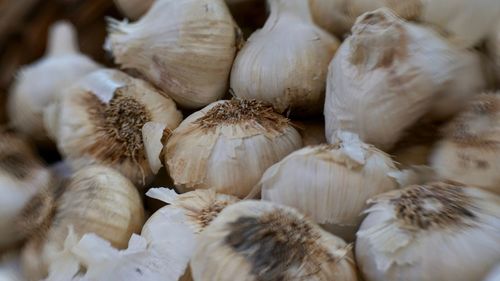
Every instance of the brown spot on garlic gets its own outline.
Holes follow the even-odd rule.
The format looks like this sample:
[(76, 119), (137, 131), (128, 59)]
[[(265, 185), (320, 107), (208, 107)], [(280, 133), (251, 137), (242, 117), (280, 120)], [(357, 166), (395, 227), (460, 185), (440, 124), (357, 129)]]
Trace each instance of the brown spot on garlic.
[[(305, 221), (281, 211), (276, 211), (257, 217), (240, 217), (236, 221), (229, 224), (230, 232), (226, 237), (225, 243), (230, 246), (236, 251), (245, 256), (252, 266), (251, 272), (256, 276), (256, 280), (261, 281), (287, 280), (287, 269), (301, 266), (306, 259), (330, 260), (334, 258), (323, 249), (316, 245), (316, 241), (320, 238), (320, 234), (316, 231)], [(313, 274), (320, 270), (319, 266), (311, 261), (305, 262), (304, 275)]]
[(463, 192), (462, 187), (450, 184), (442, 183), (434, 183), (423, 186), (413, 186), (403, 190), (397, 198), (390, 200), (396, 209), (396, 215), (404, 224), (426, 230), (432, 228), (441, 228), (451, 226), (459, 226), (467, 224), (467, 220), (474, 219), (474, 214), (469, 210), (472, 206), (469, 199)]

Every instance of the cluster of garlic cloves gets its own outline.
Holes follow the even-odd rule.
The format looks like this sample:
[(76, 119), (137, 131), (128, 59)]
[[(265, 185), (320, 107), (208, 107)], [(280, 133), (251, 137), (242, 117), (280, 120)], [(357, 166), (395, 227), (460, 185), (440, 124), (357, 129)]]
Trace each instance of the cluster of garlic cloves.
[(455, 280), (461, 281), (480, 280), (488, 273), (500, 258), (500, 248), (497, 247), (500, 240), (500, 197), (477, 188), (461, 185), (436, 182), (428, 184), (411, 186), (381, 195), (373, 200), (374, 205), (368, 210), (368, 214), (357, 234), (356, 247), (356, 259), (366, 281), (390, 281), (401, 280), (414, 281)]
[(190, 265), (194, 281), (265, 280), (357, 280), (355, 267), (351, 247), (342, 240), (326, 232), (294, 209), (269, 202), (248, 200), (236, 203), (224, 209), (219, 215), (202, 233)]
[[(481, 75), (480, 59), (476, 53), (456, 48), (435, 32), (428, 28), (403, 21), (388, 9), (383, 8), (365, 14), (358, 18), (352, 34), (340, 47), (330, 65), (327, 83), (326, 99), (324, 111), (326, 126), (326, 135), (327, 139), (338, 129), (355, 132), (365, 141), (385, 150), (391, 149), (401, 137), (403, 132), (425, 115), (437, 118), (445, 118), (455, 113), (465, 105), (471, 97), (483, 89), (486, 83)], [(469, 82), (464, 85), (462, 79)]]
[(271, 103), (280, 113), (287, 110), (296, 115), (311, 115), (321, 111), (324, 103), (325, 84), (329, 63), (339, 44), (338, 40), (314, 24), (311, 17), (307, 1), (299, 0), (269, 0), (271, 13), (263, 28), (252, 34), (243, 48), (238, 54), (231, 72), (231, 88), (237, 97), (262, 100)]
[(226, 5), (223, 0), (156, 0), (150, 10), (138, 21), (133, 23), (110, 21), (110, 33), (105, 47), (112, 52), (116, 62), (124, 68), (136, 70), (174, 99), (180, 106), (188, 108), (200, 108), (220, 98), (226, 93), (229, 75), (239, 41), (239, 29), (234, 22)]
[(77, 38), (76, 29), (68, 22), (62, 21), (56, 23), (50, 28), (47, 49), (45, 57), (20, 70), (11, 88), (8, 101), (7, 110), (11, 125), (18, 131), (41, 143), (47, 143), (49, 139), (43, 125), (43, 110), (61, 95), (61, 91), (85, 75), (101, 67), (89, 58), (79, 52)]
[(346, 132), (338, 132), (336, 143), (306, 147), (291, 154), (267, 170), (259, 183), (262, 195), (262, 199), (293, 207), (308, 216), (327, 230), (347, 241), (354, 241), (356, 231), (362, 219), (362, 211), (367, 207), (366, 201), (373, 196), (396, 188), (398, 183), (389, 175), (397, 171), (396, 167), (388, 155), (372, 146), (361, 142), (356, 135)]
[[(47, 109), (45, 116), (47, 126), (56, 140), (59, 150), (72, 167), (76, 170), (89, 164), (101, 164), (115, 168), (129, 178), (140, 188), (152, 180), (153, 176), (158, 170), (155, 160), (150, 158), (147, 150), (157, 142), (162, 140), (163, 136), (180, 123), (182, 117), (173, 100), (159, 92), (156, 88), (144, 81), (130, 76), (118, 70), (104, 69), (90, 74), (66, 90), (61, 100), (53, 107)], [(142, 134), (146, 130), (148, 134)]]
[(302, 141), (299, 133), (292, 127), (290, 120), (275, 112), (271, 106), (265, 103), (254, 100), (233, 99), (216, 102), (189, 116), (173, 132), (166, 146), (165, 161), (168, 170), (176, 186), (183, 191), (202, 188), (206, 189), (211, 188), (221, 193), (233, 195), (242, 198), (248, 195), (254, 186), (259, 180), (266, 169), (293, 151), (302, 147)]

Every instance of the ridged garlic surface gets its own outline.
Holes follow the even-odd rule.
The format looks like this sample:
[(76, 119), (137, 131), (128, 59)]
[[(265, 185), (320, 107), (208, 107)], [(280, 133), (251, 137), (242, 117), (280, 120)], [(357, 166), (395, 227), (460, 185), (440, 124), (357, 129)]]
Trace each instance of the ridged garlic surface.
[[(352, 30), (353, 34), (341, 45), (330, 65), (327, 82), (326, 98), (324, 111), (326, 126), (326, 136), (330, 141), (331, 134), (338, 129), (355, 132), (366, 142), (373, 144), (382, 150), (388, 150), (399, 140), (403, 132), (431, 110), (436, 111), (436, 116), (448, 115), (458, 110), (475, 94), (484, 87), (484, 80), (476, 81), (473, 77), (480, 75), (480, 60), (475, 58), (477, 54), (456, 48), (431, 29), (404, 21), (385, 7), (375, 11), (367, 13), (357, 19), (357, 23)], [(464, 84), (459, 79), (471, 79), (474, 83)], [(463, 73), (472, 71), (472, 76), (464, 78)], [(440, 106), (434, 110), (435, 105), (446, 104), (446, 107)], [(457, 89), (458, 85), (463, 85), (461, 89)]]
[(342, 240), (324, 231), (318, 226), (294, 209), (269, 202), (261, 201), (245, 200), (227, 207), (219, 215), (201, 234), (198, 245), (191, 261), (191, 269), (194, 281), (220, 281), (239, 280), (246, 281), (269, 280), (357, 280), (355, 267), (351, 247)]
[(470, 105), (470, 107), (449, 124), (445, 132), (445, 138), (439, 142), (433, 153), (431, 161), (432, 166), (440, 177), (465, 184), (487, 189), (500, 195), (500, 94), (486, 94), (482, 95)]
[[(156, 132), (159, 136), (163, 136), (170, 129), (175, 129), (182, 119), (182, 113), (177, 109), (173, 100), (163, 95), (150, 84), (142, 80), (134, 78), (118, 70), (104, 69), (90, 74), (65, 91), (64, 97), (52, 111), (47, 110), (46, 117), (47, 127), (51, 127), (61, 153), (72, 167), (76, 169), (92, 164), (102, 164), (116, 169), (129, 178), (140, 188), (151, 181), (158, 169), (150, 165), (146, 148), (152, 142), (156, 140), (148, 138)], [(161, 125), (147, 135), (143, 136), (143, 126), (152, 123)]]
[(263, 100), (272, 104), (281, 113), (288, 110), (294, 115), (314, 115), (321, 111), (324, 103), (325, 83), (329, 64), (339, 44), (338, 40), (317, 26), (313, 23), (307, 1), (301, 0), (269, 0), (271, 13), (263, 28), (253, 33), (237, 56), (231, 72), (231, 88), (236, 96), (243, 98)]
[(62, 21), (56, 23), (50, 28), (46, 56), (27, 66), (24, 66), (18, 73), (10, 90), (7, 107), (7, 111), (11, 125), (18, 131), (41, 143), (47, 143), (49, 139), (43, 125), (43, 110), (60, 95), (62, 90), (72, 84), (85, 75), (101, 67), (88, 57), (80, 53), (78, 49), (77, 35), (75, 28), (68, 22)]
[(397, 183), (389, 174), (398, 170), (388, 155), (372, 146), (361, 142), (356, 135), (344, 132), (339, 134), (338, 139), (335, 143), (306, 147), (291, 154), (267, 170), (259, 183), (262, 199), (293, 207), (309, 217), (325, 229), (348, 241), (354, 241), (356, 232), (362, 219), (362, 211), (367, 207), (366, 201), (375, 195), (397, 188)]
[(154, 2), (156, 0), (114, 0), (115, 5), (116, 5), (122, 14), (123, 14), (128, 18), (133, 20), (137, 20), (138, 19), (147, 12)]
[(267, 168), (280, 160), (293, 151), (303, 146), (300, 135), (291, 125), (290, 120), (275, 112), (271, 106), (262, 102), (254, 100), (233, 99), (215, 102), (185, 119), (173, 133), (166, 146), (165, 160), (170, 174), (176, 186), (183, 191), (202, 188), (207, 189), (213, 189), (219, 193), (230, 194), (242, 198), (249, 194)]
[(200, 108), (219, 99), (226, 93), (230, 70), (232, 65), (239, 40), (239, 29), (234, 22), (224, 0), (157, 0), (150, 9), (139, 21), (132, 23), (111, 21), (109, 29), (110, 33), (105, 47), (112, 52), (116, 62), (124, 68), (137, 70), (148, 79), (176, 101), (180, 106), (188, 108)]
[(144, 211), (139, 193), (130, 181), (115, 170), (102, 166), (94, 165), (81, 169), (76, 172), (56, 202), (56, 208), (53, 219), (47, 230), (39, 233), (38, 237), (34, 237), (25, 247), (22, 254), (22, 262), (24, 273), (31, 280), (39, 280), (47, 276), (49, 265), (55, 260), (65, 255), (70, 255), (65, 245), (70, 229), (74, 229), (75, 239), (79, 239), (83, 235), (87, 233), (94, 233), (110, 242), (116, 248), (126, 248), (131, 235), (140, 231), (144, 221)]
[(325, 124), (323, 120), (319, 121), (310, 121), (300, 122), (297, 126), (302, 137), (302, 141), (304, 146), (309, 146), (314, 145), (325, 144), (327, 143), (325, 133)]
[(393, 281), (397, 280), (414, 281), (454, 280), (459, 281), (482, 280), (500, 259), (500, 249), (498, 245), (500, 238), (500, 196), (472, 187), (435, 182), (430, 184), (413, 186), (383, 194), (373, 200), (374, 205), (368, 210), (368, 214), (357, 234), (356, 249), (356, 259), (366, 281)]
[(41, 204), (43, 196), (50, 186), (52, 178), (49, 170), (44, 165), (28, 142), (14, 133), (3, 128), (0, 128), (0, 253), (4, 249), (13, 246), (31, 234), (32, 230), (39, 226), (40, 222), (31, 216), (43, 213), (43, 209)]

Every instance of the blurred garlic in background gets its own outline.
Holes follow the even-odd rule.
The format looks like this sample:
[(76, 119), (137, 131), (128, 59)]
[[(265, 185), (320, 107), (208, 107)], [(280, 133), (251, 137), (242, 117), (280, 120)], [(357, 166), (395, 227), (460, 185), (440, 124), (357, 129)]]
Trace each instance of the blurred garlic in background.
[(302, 137), (303, 146), (308, 146), (322, 144), (326, 144), (325, 129), (325, 124), (323, 120), (316, 120), (312, 121), (307, 121), (295, 122), (299, 132)]
[(500, 249), (498, 245), (500, 238), (500, 196), (472, 187), (435, 182), (424, 185), (416, 185), (383, 194), (373, 200), (374, 205), (368, 210), (368, 214), (357, 234), (356, 248), (356, 259), (366, 281), (394, 281), (398, 280), (413, 281), (453, 280), (460, 281), (481, 280), (500, 259)]
[(314, 24), (311, 15), (307, 1), (303, 0), (270, 0), (271, 13), (263, 28), (253, 33), (237, 56), (231, 72), (231, 88), (237, 97), (261, 100), (271, 103), (278, 112), (282, 113), (288, 110), (292, 115), (314, 115), (319, 113), (323, 107), (324, 101), (325, 83), (329, 64), (339, 44), (338, 40)]
[(438, 175), (446, 179), (469, 185), (487, 189), (500, 195), (500, 96), (498, 92), (497, 94), (485, 94), (478, 97), (470, 106), (470, 107), (449, 124), (445, 132), (445, 138), (438, 145), (433, 153), (432, 160), (432, 165)]
[(206, 189), (210, 188), (220, 193), (229, 194), (242, 198), (248, 195), (254, 186), (259, 180), (266, 169), (293, 151), (303, 146), (300, 135), (292, 126), (290, 120), (275, 112), (271, 105), (255, 100), (234, 99), (215, 102), (186, 118), (173, 133), (166, 146), (165, 161), (167, 168), (177, 188), (183, 191), (202, 188)]
[(315, 23), (319, 26), (337, 36), (338, 38), (343, 39), (344, 35), (349, 32), (357, 17), (352, 15), (348, 10), (348, 4), (353, 0), (308, 0), (309, 2), (311, 12)]
[(74, 229), (74, 239), (78, 240), (83, 235), (87, 233), (94, 233), (107, 240), (116, 248), (126, 248), (131, 235), (140, 231), (144, 221), (144, 212), (140, 196), (133, 184), (126, 178), (113, 169), (102, 166), (89, 166), (76, 172), (61, 196), (56, 203), (56, 209), (52, 223), (45, 232), (41, 232), (24, 247), (22, 254), (22, 265), (25, 276), (30, 280), (39, 280), (47, 276), (49, 267), (54, 260), (61, 259), (65, 260), (65, 256), (71, 257), (71, 253), (65, 250), (65, 244), (69, 229)]
[(140, 188), (151, 181), (157, 170), (150, 166), (145, 148), (149, 139), (143, 138), (143, 127), (149, 122), (154, 122), (162, 125), (158, 133), (163, 136), (165, 128), (174, 129), (182, 119), (182, 114), (177, 109), (173, 100), (161, 93), (150, 84), (142, 80), (134, 78), (118, 70), (104, 69), (89, 74), (64, 92), (64, 96), (55, 107), (47, 110), (45, 116), (47, 127), (52, 129), (59, 149), (61, 153), (75, 170), (90, 164), (102, 164), (116, 169), (129, 178)]
[(147, 12), (154, 2), (156, 0), (114, 0), (115, 5), (117, 6), (121, 13), (125, 15), (128, 18), (132, 20), (136, 20), (138, 19)]
[[(462, 77), (462, 72), (468, 74), (469, 70), (476, 70), (476, 65), (465, 62), (481, 62), (473, 59), (474, 53), (456, 48), (430, 29), (403, 21), (389, 10), (382, 8), (359, 17), (353, 29), (353, 33), (340, 47), (331, 63), (328, 76), (325, 109), (326, 134), (327, 140), (336, 129), (352, 131), (360, 135), (361, 139), (384, 150), (389, 150), (401, 137), (404, 131), (415, 123), (433, 108), (433, 103), (445, 104), (455, 110), (459, 110), (478, 90), (484, 81), (476, 81), (456, 90), (456, 81), (469, 78)], [(454, 112), (448, 108), (442, 108), (441, 115), (448, 115)], [(445, 102), (453, 102), (453, 106)], [(446, 91), (453, 88), (452, 92)]]
[(76, 30), (69, 22), (61, 21), (52, 25), (49, 31), (48, 45), (45, 57), (19, 70), (18, 74), (10, 90), (7, 108), (10, 124), (18, 131), (41, 143), (47, 143), (49, 139), (43, 125), (43, 109), (60, 96), (62, 90), (70, 85), (85, 75), (101, 67), (89, 58), (79, 52)]
[(223, 0), (157, 0), (146, 14), (138, 21), (134, 23), (111, 21), (109, 27), (109, 34), (105, 48), (113, 53), (116, 63), (126, 69), (134, 69), (138, 71), (176, 101), (180, 106), (188, 108), (200, 108), (220, 98), (226, 93), (230, 70), (233, 62), (239, 38), (239, 29), (234, 22), (226, 5)]
[(51, 176), (50, 172), (44, 165), (28, 142), (23, 139), (14, 133), (3, 128), (0, 128), (0, 238), (0, 253), (5, 248), (11, 247), (31, 234), (30, 232), (40, 225), (40, 221), (30, 219), (34, 212), (42, 212), (42, 207), (38, 199), (41, 199), (40, 194), (47, 190), (51, 183)]
[(194, 281), (215, 281), (244, 280), (248, 281), (267, 280), (357, 280), (355, 267), (351, 247), (342, 240), (324, 231), (318, 226), (292, 208), (268, 202), (248, 200), (236, 203), (224, 209), (219, 215), (201, 234), (198, 245), (191, 261), (191, 269)]
[(388, 155), (372, 146), (361, 142), (356, 135), (345, 132), (337, 133), (338, 140), (334, 143), (308, 147), (294, 152), (281, 161), (267, 169), (259, 183), (262, 195), (262, 199), (293, 207), (300, 211), (322, 226), (326, 230), (348, 241), (354, 241), (356, 232), (362, 219), (362, 211), (367, 207), (366, 201), (373, 196), (396, 188), (398, 183), (388, 175), (397, 170), (394, 164)]

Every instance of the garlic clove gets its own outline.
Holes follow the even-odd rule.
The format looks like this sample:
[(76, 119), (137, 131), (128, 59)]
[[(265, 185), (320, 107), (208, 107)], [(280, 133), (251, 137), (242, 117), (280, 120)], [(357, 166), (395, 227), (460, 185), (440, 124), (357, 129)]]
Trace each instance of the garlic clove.
[(239, 30), (232, 18), (226, 5), (223, 0), (157, 0), (146, 14), (138, 21), (134, 23), (111, 21), (109, 29), (110, 33), (105, 47), (112, 52), (116, 62), (124, 68), (137, 70), (176, 101), (180, 106), (188, 108), (200, 108), (222, 97), (226, 92), (230, 69), (234, 59)]
[[(362, 211), (367, 207), (366, 201), (373, 196), (397, 188), (396, 182), (389, 174), (398, 171), (388, 155), (372, 146), (341, 136), (343, 139), (333, 144), (326, 144), (307, 147), (292, 153), (281, 161), (267, 169), (259, 183), (262, 190), (262, 199), (293, 207), (302, 212), (324, 228), (347, 241), (354, 241), (355, 233), (362, 219)], [(359, 151), (360, 157), (354, 156), (349, 150)]]
[(50, 140), (43, 125), (43, 110), (58, 97), (63, 89), (71, 85), (74, 81), (91, 72), (101, 67), (89, 58), (79, 52), (77, 45), (77, 37), (75, 28), (68, 22), (61, 21), (54, 24), (50, 29), (47, 50), (45, 57), (21, 69), (18, 74), (10, 90), (7, 106), (7, 112), (12, 126), (18, 131), (41, 143), (46, 143)]
[(122, 14), (123, 14), (130, 19), (135, 20), (139, 19), (139, 18), (147, 12), (154, 2), (154, 0), (114, 0), (115, 5), (116, 5)]
[(154, 174), (158, 173), (159, 169), (163, 166), (160, 159), (163, 148), (166, 141), (171, 134), (171, 132), (165, 124), (153, 122), (147, 122), (142, 129), (142, 133), (143, 137), (144, 147), (149, 164)]
[[(461, 101), (455, 103), (462, 105), (477, 91), (476, 83), (457, 91), (448, 93), (446, 89), (455, 89), (456, 81), (464, 78), (459, 75), (473, 54), (456, 48), (430, 29), (404, 21), (387, 9), (383, 8), (365, 14), (358, 18), (352, 34), (340, 47), (330, 65), (327, 83), (326, 101), (324, 110), (326, 126), (326, 136), (329, 141), (333, 131), (340, 129), (355, 132), (365, 141), (385, 150), (391, 149), (405, 131), (432, 109), (434, 101), (441, 105), (445, 101)], [(453, 112), (461, 108), (453, 106)]]
[[(92, 73), (85, 77), (66, 91), (64, 98), (58, 103), (57, 132), (57, 144), (61, 153), (75, 170), (90, 164), (102, 164), (116, 169), (129, 178), (140, 188), (151, 181), (158, 167), (153, 158), (148, 162), (147, 151), (152, 145), (148, 142), (156, 140), (143, 136), (143, 126), (149, 122), (159, 123), (170, 129), (176, 128), (182, 118), (182, 114), (171, 99), (159, 93), (153, 86), (146, 82), (132, 77), (120, 71), (108, 69), (104, 69)], [(152, 130), (148, 134), (163, 134), (164, 129), (156, 127), (158, 132)], [(152, 159), (154, 166), (149, 166)]]
[(235, 95), (242, 98), (262, 100), (272, 104), (278, 112), (284, 112), (288, 110), (293, 114), (300, 115), (314, 115), (321, 111), (324, 103), (325, 84), (328, 66), (339, 44), (338, 40), (314, 24), (311, 18), (308, 2), (301, 0), (273, 0), (269, 2), (271, 6), (271, 13), (263, 28), (251, 35), (243, 49), (238, 53), (231, 72), (231, 87)]
[(438, 175), (443, 178), (465, 184), (487, 189), (492, 192), (500, 194), (500, 176), (498, 172), (500, 168), (500, 95), (498, 94), (485, 94), (480, 96), (470, 105), (468, 109), (461, 114), (449, 124), (445, 133), (445, 137), (437, 146), (433, 153), (431, 162)]
[(352, 255), (351, 248), (342, 240), (324, 231), (318, 226), (293, 209), (268, 202), (245, 200), (225, 208), (213, 222), (202, 232), (195, 252), (191, 262), (191, 268), (193, 280), (215, 280), (220, 281), (233, 280), (357, 280), (355, 266)]
[(215, 102), (185, 119), (173, 133), (166, 146), (165, 160), (170, 174), (177, 188), (183, 191), (202, 188), (206, 189), (210, 188), (220, 193), (230, 194), (242, 198), (249, 194), (252, 189), (267, 168), (280, 160), (288, 154), (302, 146), (301, 138), (288, 119), (276, 113), (270, 105), (254, 100), (233, 99)]
[(454, 280), (460, 281), (481, 280), (500, 258), (500, 250), (497, 246), (500, 239), (500, 197), (473, 187), (437, 182), (424, 185), (416, 185), (382, 194), (373, 200), (374, 205), (368, 210), (368, 214), (357, 234), (356, 247), (356, 257), (359, 267), (367, 281), (379, 281), (405, 280), (409, 281)]

